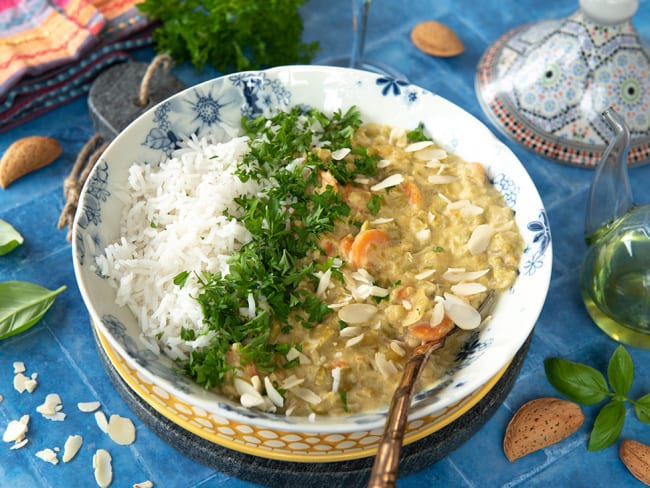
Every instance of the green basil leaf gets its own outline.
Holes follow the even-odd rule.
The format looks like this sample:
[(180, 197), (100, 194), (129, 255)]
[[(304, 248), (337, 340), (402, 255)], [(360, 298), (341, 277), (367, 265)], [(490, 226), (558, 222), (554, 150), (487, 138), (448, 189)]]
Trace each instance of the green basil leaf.
[(632, 403), (633, 403), (636, 415), (639, 420), (644, 423), (650, 424), (650, 393), (641, 397)]
[(53, 291), (35, 284), (19, 281), (0, 282), (0, 340), (24, 331), (36, 324), (42, 318), (53, 303), (57, 295), (66, 289), (65, 285)]
[(584, 405), (593, 405), (605, 399), (609, 394), (609, 390), (604, 376), (598, 371), (590, 366), (558, 358), (547, 358), (544, 362), (544, 366), (547, 378), (551, 384), (561, 393), (571, 400)]
[(626, 413), (624, 402), (619, 400), (612, 400), (601, 408), (596, 419), (589, 439), (588, 448), (589, 451), (597, 451), (606, 448), (615, 442), (619, 437), (623, 427)]
[(624, 396), (627, 394), (632, 385), (634, 373), (634, 367), (632, 359), (628, 351), (620, 344), (613, 353), (608, 366), (608, 380), (615, 393)]
[(0, 219), (0, 256), (4, 255), (8, 253), (20, 245), (25, 241), (22, 236), (17, 230), (4, 220)]

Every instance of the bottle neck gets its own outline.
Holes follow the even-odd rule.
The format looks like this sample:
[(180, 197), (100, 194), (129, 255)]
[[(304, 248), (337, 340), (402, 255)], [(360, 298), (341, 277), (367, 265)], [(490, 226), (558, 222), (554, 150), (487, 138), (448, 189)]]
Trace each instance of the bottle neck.
[(611, 108), (602, 115), (612, 128), (614, 132), (614, 137), (606, 149), (595, 170), (589, 195), (585, 223), (585, 236), (588, 243), (593, 240), (599, 231), (624, 215), (633, 205), (631, 190), (628, 177), (628, 165), (627, 161), (630, 145), (630, 134), (623, 118)]

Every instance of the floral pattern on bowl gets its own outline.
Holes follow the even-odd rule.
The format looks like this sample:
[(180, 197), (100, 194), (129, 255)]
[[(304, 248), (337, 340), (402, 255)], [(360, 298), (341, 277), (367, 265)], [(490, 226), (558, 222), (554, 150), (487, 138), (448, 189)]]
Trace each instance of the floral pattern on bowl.
[(489, 177), (514, 211), (526, 245), (520, 275), (509, 292), (501, 297), (488, 324), (470, 338), (452, 366), (438, 384), (415, 396), (410, 419), (434, 416), (478, 389), (496, 375), (514, 356), (532, 331), (545, 299), (551, 275), (552, 249), (548, 223), (541, 199), (531, 179), (517, 158), (478, 120), (452, 103), (419, 87), (371, 73), (342, 68), (311, 66), (291, 66), (224, 76), (184, 90), (145, 113), (124, 130), (106, 149), (84, 187), (73, 229), (73, 259), (79, 288), (92, 319), (113, 349), (145, 379), (189, 404), (225, 418), (266, 428), (297, 432), (338, 433), (383, 428), (386, 407), (376, 412), (332, 418), (318, 417), (312, 420), (249, 410), (193, 383), (178, 373), (178, 368), (170, 358), (152, 352), (139, 338), (138, 322), (130, 311), (115, 304), (115, 292), (93, 264), (108, 244), (118, 239), (123, 201), (119, 196), (125, 189), (129, 165), (136, 161), (156, 165), (166, 158), (179, 141), (194, 134), (200, 136), (209, 131), (225, 141), (236, 134), (241, 116), (267, 115), (297, 105), (314, 107), (329, 113), (356, 104), (364, 120), (412, 129), (421, 121), (437, 143), (469, 161), (482, 161)]

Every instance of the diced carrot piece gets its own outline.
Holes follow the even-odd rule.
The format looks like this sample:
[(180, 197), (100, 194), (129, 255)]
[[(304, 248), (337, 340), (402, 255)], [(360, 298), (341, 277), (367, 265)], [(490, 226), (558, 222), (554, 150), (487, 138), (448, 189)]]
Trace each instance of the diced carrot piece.
[(397, 292), (397, 298), (401, 300), (405, 300), (409, 298), (412, 294), (414, 290), (413, 286), (407, 285), (403, 285)]
[(414, 208), (420, 208), (422, 203), (422, 196), (421, 192), (419, 188), (415, 183), (408, 181), (404, 181), (401, 185), (405, 192), (407, 196), (408, 200), (410, 206)]
[(335, 256), (337, 252), (338, 248), (337, 243), (329, 239), (323, 239), (320, 244), (321, 248), (325, 251), (325, 254), (329, 257)]
[(331, 369), (337, 368), (346, 368), (350, 366), (348, 362), (340, 359), (334, 359), (330, 364)]
[(350, 253), (354, 239), (354, 237), (350, 234), (348, 234), (340, 240), (339, 245), (342, 254), (344, 258), (349, 258)]
[(343, 200), (347, 202), (348, 198), (350, 194), (354, 188), (352, 184), (351, 183), (347, 183), (343, 188), (341, 191), (342, 196)]
[(388, 235), (385, 231), (378, 229), (368, 229), (360, 232), (356, 235), (350, 249), (349, 255), (349, 259), (352, 265), (358, 268), (360, 267), (364, 267), (368, 264), (370, 251), (372, 247), (383, 243), (388, 240)]
[(237, 351), (231, 349), (226, 352), (226, 360), (227, 364), (237, 367), (241, 367), (243, 369), (244, 373), (247, 378), (251, 378), (258, 374), (256, 367), (253, 363), (242, 364), (241, 357)]
[(455, 324), (446, 315), (440, 323), (433, 327), (427, 322), (416, 323), (408, 328), (409, 333), (423, 342), (436, 342), (442, 340), (453, 328)]
[(338, 183), (336, 179), (331, 172), (327, 171), (320, 171), (319, 176), (322, 187), (322, 191), (326, 190), (327, 186), (331, 186), (335, 192), (339, 191)]
[(477, 180), (482, 181), (486, 179), (486, 174), (485, 169), (482, 163), (478, 162), (468, 162), (467, 165), (470, 174), (476, 178)]
[(257, 375), (258, 373), (256, 367), (253, 363), (248, 363), (243, 366), (245, 377), (250, 378)]

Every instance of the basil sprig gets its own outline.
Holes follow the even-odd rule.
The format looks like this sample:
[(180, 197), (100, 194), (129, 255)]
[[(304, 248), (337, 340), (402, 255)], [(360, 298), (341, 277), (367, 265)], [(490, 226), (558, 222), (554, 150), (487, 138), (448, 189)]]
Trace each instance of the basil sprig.
[(632, 385), (634, 374), (634, 366), (631, 356), (623, 346), (618, 346), (610, 358), (607, 371), (607, 380), (601, 372), (587, 365), (559, 358), (548, 358), (543, 362), (548, 381), (561, 393), (569, 399), (583, 405), (595, 405), (609, 398), (608, 402), (599, 410), (590, 435), (588, 446), (589, 451), (597, 451), (612, 445), (618, 438), (623, 428), (626, 414), (625, 402), (629, 402), (634, 408), (637, 418), (644, 423), (650, 423), (650, 393), (634, 400), (627, 396)]
[(32, 283), (17, 281), (0, 282), (0, 340), (27, 330), (38, 322), (50, 308), (59, 294), (67, 288), (63, 286), (55, 290), (51, 290)]
[(22, 235), (13, 227), (7, 222), (1, 219), (0, 220), (0, 256), (7, 254), (20, 245), (24, 242)]

